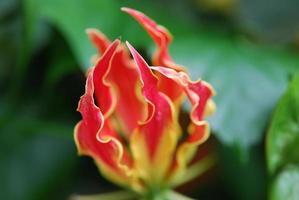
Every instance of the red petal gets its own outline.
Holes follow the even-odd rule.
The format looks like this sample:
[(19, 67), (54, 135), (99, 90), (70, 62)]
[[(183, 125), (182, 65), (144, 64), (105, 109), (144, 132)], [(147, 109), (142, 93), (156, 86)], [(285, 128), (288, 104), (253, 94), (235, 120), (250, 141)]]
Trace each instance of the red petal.
[(111, 71), (109, 75), (111, 80), (115, 85), (117, 87), (118, 101), (116, 108), (116, 115), (123, 128), (124, 132), (129, 136), (137, 126), (139, 121), (143, 120), (146, 114), (146, 106), (144, 102), (140, 98), (141, 83), (140, 81), (138, 72), (135, 63), (130, 59), (128, 55), (124, 48), (115, 55), (115, 59), (113, 59)]
[(104, 34), (96, 29), (89, 28), (91, 29), (87, 29), (86, 32), (88, 34), (89, 38), (92, 42), (94, 46), (98, 49), (100, 55), (104, 53), (105, 51), (109, 46), (111, 42), (109, 40)]
[(191, 117), (192, 121), (196, 124), (203, 119), (206, 106), (208, 102), (214, 94), (215, 93), (213, 89), (209, 84), (205, 82), (200, 80), (195, 82), (191, 81), (188, 75), (184, 72), (177, 72), (174, 70), (168, 68), (162, 67), (152, 67), (150, 68), (156, 71), (157, 71), (166, 77), (176, 82), (185, 92), (188, 97), (188, 98), (192, 105)]
[[(136, 19), (144, 28), (149, 34), (152, 38), (156, 44), (158, 48), (154, 54), (152, 61), (154, 65), (167, 67), (179, 71), (185, 71), (185, 69), (175, 63), (171, 58), (168, 51), (168, 48), (172, 40), (172, 37), (167, 29), (160, 25), (156, 24), (156, 22), (152, 20), (148, 17), (142, 13), (136, 10), (128, 8), (122, 8), (122, 10), (126, 12)], [(182, 95), (182, 90), (178, 87), (176, 83), (168, 79), (163, 77), (159, 77), (159, 90), (166, 94), (176, 104), (180, 104)]]
[(214, 94), (212, 87), (204, 81), (200, 81), (192, 82), (188, 76), (185, 72), (177, 72), (171, 69), (163, 67), (150, 67), (152, 69), (161, 73), (161, 74), (174, 81), (182, 87), (192, 105), (192, 110), (190, 114), (191, 122), (188, 129), (190, 135), (188, 137), (185, 142), (180, 145), (177, 152), (175, 163), (175, 171), (185, 168), (188, 161), (192, 156), (195, 151), (196, 146), (204, 142), (208, 138), (209, 134), (209, 127), (207, 122), (203, 120), (205, 113), (209, 109), (215, 109), (210, 107), (211, 104), (208, 104), (209, 100), (211, 103), (211, 98)]
[(145, 135), (146, 135), (146, 139), (150, 156), (152, 158), (154, 155), (162, 133), (165, 126), (169, 121), (172, 117), (171, 108), (168, 101), (161, 94), (158, 90), (157, 85), (158, 81), (154, 74), (151, 71), (147, 64), (134, 48), (127, 42), (127, 45), (130, 50), (137, 65), (139, 69), (140, 74), (143, 87), (143, 94), (148, 104), (148, 116), (146, 121), (142, 122), (141, 128), (142, 128)]
[[(128, 43), (127, 44), (138, 67), (143, 87), (142, 91), (145, 99), (148, 104), (148, 115), (146, 121), (142, 121), (131, 141), (132, 148), (132, 152), (138, 163), (140, 163), (142, 171), (145, 167), (147, 172), (149, 172), (149, 176), (156, 176), (151, 178), (161, 178), (169, 167), (178, 138), (178, 132), (180, 132), (178, 123), (174, 119), (174, 108), (169, 98), (158, 90), (157, 86), (158, 80), (152, 72), (147, 64), (134, 48)], [(162, 158), (164, 162), (160, 162)]]
[(95, 93), (96, 101), (102, 112), (105, 117), (108, 117), (112, 112), (115, 107), (117, 99), (115, 97), (115, 91), (113, 91), (113, 89), (111, 85), (107, 80), (107, 76), (109, 72), (111, 67), (111, 63), (112, 59), (115, 54), (116, 50), (120, 43), (120, 41), (119, 40), (115, 40), (105, 52), (101, 59), (99, 60), (94, 69), (93, 76), (93, 81)]
[(152, 20), (148, 17), (142, 13), (136, 10), (129, 8), (122, 8), (122, 11), (124, 11), (129, 14), (137, 20), (144, 28), (149, 34), (152, 38), (158, 47), (158, 49), (154, 56), (153, 63), (155, 65), (160, 65), (170, 67), (174, 69), (181, 70), (183, 69), (174, 63), (173, 64), (172, 60), (169, 55), (168, 51), (168, 47), (172, 40), (172, 36), (170, 34), (167, 29), (160, 25), (156, 24), (156, 22)]
[[(107, 50), (95, 68), (93, 68), (89, 71), (86, 83), (86, 88), (85, 93), (81, 98), (78, 106), (78, 110), (81, 114), (83, 119), (77, 125), (75, 131), (75, 140), (80, 153), (86, 155), (93, 157), (98, 164), (99, 168), (110, 174), (105, 174), (115, 182), (123, 184), (127, 182), (127, 174), (129, 169), (132, 165), (132, 161), (128, 153), (124, 147), (120, 138), (110, 125), (109, 119), (105, 117), (111, 108), (112, 103), (102, 102), (102, 97), (107, 97), (109, 102), (113, 98), (110, 93), (109, 88), (100, 81), (102, 76), (109, 65), (119, 43), (117, 39)], [(99, 107), (95, 106), (94, 95), (98, 88), (102, 94), (98, 94), (99, 100)], [(103, 69), (104, 71), (98, 71)]]
[[(121, 46), (115, 54), (109, 69), (106, 69), (106, 78), (113, 86), (115, 95), (117, 100), (115, 110), (115, 116), (120, 123), (122, 127), (122, 131), (126, 133), (126, 135), (130, 135), (137, 126), (138, 121), (142, 120), (145, 114), (146, 108), (144, 104), (140, 99), (138, 92), (141, 86), (137, 69), (134, 62), (133, 62), (124, 46)], [(90, 38), (98, 49), (99, 53), (103, 53), (109, 45), (110, 42), (104, 34), (95, 29), (88, 29), (88, 33)]]

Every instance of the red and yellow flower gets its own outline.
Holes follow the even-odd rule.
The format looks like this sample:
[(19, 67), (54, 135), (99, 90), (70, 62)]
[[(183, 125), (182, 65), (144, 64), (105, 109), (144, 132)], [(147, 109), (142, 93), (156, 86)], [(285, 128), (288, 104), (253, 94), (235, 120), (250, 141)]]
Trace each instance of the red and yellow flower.
[[(105, 35), (94, 29), (89, 29), (87, 32), (91, 40), (99, 52), (94, 67), (90, 68), (87, 74), (85, 93), (80, 99), (78, 110), (82, 114), (82, 119), (76, 126), (74, 135), (79, 154), (92, 157), (102, 174), (115, 183), (132, 189), (137, 192), (142, 193), (146, 192), (152, 188), (159, 188), (170, 187), (176, 183), (179, 183), (196, 151), (198, 146), (207, 140), (209, 136), (209, 124), (203, 119), (214, 111), (215, 107), (211, 98), (214, 94), (213, 88), (204, 80), (191, 81), (184, 68), (173, 61), (168, 52), (168, 47), (173, 38), (165, 27), (157, 24), (152, 20), (140, 12), (129, 8), (121, 9), (129, 14), (139, 22), (152, 38), (157, 47), (152, 58), (152, 66), (149, 66), (139, 53), (127, 41), (126, 46), (117, 39), (111, 43)], [(190, 114), (190, 123), (187, 136), (183, 137), (183, 131), (179, 123), (179, 111), (186, 96), (192, 106)]]

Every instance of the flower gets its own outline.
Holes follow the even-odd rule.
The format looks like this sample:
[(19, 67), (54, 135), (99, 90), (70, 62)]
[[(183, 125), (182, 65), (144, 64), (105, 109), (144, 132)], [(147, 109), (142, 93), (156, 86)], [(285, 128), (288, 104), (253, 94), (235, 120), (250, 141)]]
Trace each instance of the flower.
[[(152, 59), (153, 66), (149, 66), (139, 53), (127, 41), (126, 46), (117, 39), (113, 42), (109, 41), (105, 35), (94, 29), (88, 29), (87, 33), (101, 56), (96, 56), (94, 67), (90, 68), (87, 74), (85, 93), (79, 101), (78, 110), (82, 116), (82, 120), (76, 125), (74, 136), (79, 153), (93, 158), (101, 173), (110, 180), (122, 186), (128, 187), (139, 193), (144, 193), (155, 188), (167, 188), (179, 183), (196, 151), (197, 147), (209, 137), (209, 124), (203, 119), (216, 109), (211, 98), (214, 94), (213, 88), (204, 80), (191, 81), (185, 69), (173, 61), (168, 52), (168, 47), (172, 40), (172, 37), (166, 28), (157, 24), (141, 12), (128, 8), (122, 8), (123, 11), (129, 14), (138, 21), (149, 34), (155, 43), (157, 47)], [(185, 136), (178, 120), (181, 106), (186, 96), (192, 107), (190, 114), (190, 123), (187, 136)]]

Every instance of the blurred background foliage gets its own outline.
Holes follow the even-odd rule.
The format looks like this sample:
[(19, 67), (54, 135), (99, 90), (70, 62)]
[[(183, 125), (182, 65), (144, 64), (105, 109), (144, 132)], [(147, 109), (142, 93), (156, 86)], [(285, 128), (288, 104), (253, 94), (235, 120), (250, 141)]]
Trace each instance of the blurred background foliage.
[[(175, 37), (170, 50), (175, 61), (187, 67), (193, 79), (203, 78), (213, 84), (217, 92), (215, 99), (218, 108), (216, 114), (210, 118), (213, 134), (206, 148), (217, 153), (219, 159), (215, 167), (202, 177), (178, 190), (197, 199), (298, 199), (299, 183), (299, 148), (299, 86), (298, 78), (293, 78), (299, 69), (299, 2), (295, 0), (196, 0), (181, 1), (177, 0), (151, 1), (147, 0), (0, 0), (0, 199), (15, 200), (66, 199), (71, 193), (98, 193), (116, 190), (118, 188), (104, 180), (98, 173), (91, 159), (78, 157), (73, 140), (73, 127), (81, 117), (76, 111), (77, 103), (84, 90), (85, 78), (84, 74), (90, 65), (90, 58), (96, 51), (87, 39), (84, 29), (92, 27), (98, 28), (112, 39), (121, 36), (123, 41), (128, 40), (148, 57), (155, 47), (150, 38), (134, 20), (120, 11), (120, 7), (125, 6), (140, 10), (168, 28)], [(290, 80), (293, 80), (278, 105), (273, 116), (273, 111), (278, 101), (286, 90)]]

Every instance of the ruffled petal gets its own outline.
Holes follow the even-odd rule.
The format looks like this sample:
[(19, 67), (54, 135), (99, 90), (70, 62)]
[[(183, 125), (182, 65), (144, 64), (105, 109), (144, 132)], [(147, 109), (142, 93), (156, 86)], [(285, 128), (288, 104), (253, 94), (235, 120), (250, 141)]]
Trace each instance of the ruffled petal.
[(169, 45), (172, 41), (172, 37), (168, 30), (164, 27), (160, 25), (159, 25), (154, 21), (142, 13), (136, 10), (129, 8), (122, 8), (122, 12), (123, 11), (129, 14), (137, 20), (149, 34), (152, 38), (157, 46), (158, 47), (155, 53), (154, 52), (153, 60), (152, 60), (154, 65), (165, 66), (180, 71), (184, 71), (184, 69), (180, 66), (174, 63), (171, 58), (168, 51), (168, 47)]
[[(106, 77), (106, 80), (113, 86), (117, 101), (115, 107), (115, 111), (114, 115), (118, 123), (120, 123), (121, 127), (119, 130), (125, 133), (125, 135), (129, 137), (133, 131), (137, 126), (138, 121), (142, 120), (145, 117), (146, 107), (141, 99), (141, 95), (139, 91), (141, 90), (141, 84), (136, 66), (132, 59), (130, 58), (126, 48), (123, 46), (121, 46), (115, 54), (113, 59), (111, 62), (111, 66), (108, 70)], [(109, 39), (105, 35), (99, 31), (95, 29), (88, 29), (87, 32), (91, 40), (101, 55), (105, 51), (110, 43)]]
[[(149, 34), (152, 38), (157, 46), (157, 48), (153, 56), (152, 61), (153, 65), (158, 66), (162, 66), (173, 69), (177, 71), (185, 71), (185, 69), (175, 63), (169, 55), (168, 48), (172, 40), (172, 36), (166, 28), (158, 24), (154, 21), (142, 13), (136, 10), (128, 8), (122, 8), (122, 10), (129, 14), (137, 20)], [(169, 79), (165, 79), (164, 77), (159, 77), (159, 90), (165, 94), (177, 105), (181, 104), (182, 98), (182, 90), (178, 87), (176, 83)]]
[(208, 138), (209, 134), (209, 126), (207, 122), (202, 119), (207, 115), (213, 113), (215, 109), (215, 105), (211, 99), (211, 98), (215, 93), (213, 89), (209, 84), (205, 82), (200, 80), (193, 83), (185, 72), (177, 72), (171, 69), (163, 67), (151, 67), (151, 69), (156, 71), (160, 73), (166, 77), (176, 82), (185, 92), (192, 106), (192, 109), (190, 115), (191, 122), (188, 128), (189, 135), (185, 141), (179, 145), (177, 152), (175, 161), (173, 169), (173, 175), (183, 171), (195, 152), (198, 145), (204, 142)]
[(101, 111), (103, 114), (105, 118), (106, 118), (111, 115), (116, 105), (117, 101), (116, 96), (116, 92), (112, 85), (111, 84), (107, 79), (107, 77), (111, 68), (111, 63), (114, 55), (115, 55), (118, 45), (119, 47), (120, 42), (121, 41), (117, 40), (109, 46), (111, 47), (107, 49), (104, 54), (95, 66), (93, 74), (94, 93), (96, 98), (96, 102), (101, 109)]
[(130, 142), (133, 156), (135, 160), (135, 164), (142, 178), (151, 184), (161, 183), (161, 181), (164, 177), (170, 166), (177, 142), (179, 137), (180, 129), (178, 122), (174, 118), (174, 106), (167, 96), (159, 91), (157, 87), (158, 81), (155, 75), (151, 71), (149, 67), (142, 57), (138, 53), (128, 42), (127, 44), (138, 67), (142, 84), (142, 89), (143, 95), (148, 106), (148, 114), (146, 120), (142, 121), (139, 126), (135, 131)]
[[(116, 40), (110, 47), (99, 62), (96, 67), (89, 70), (86, 85), (85, 93), (79, 101), (78, 110), (81, 114), (83, 119), (76, 125), (74, 137), (75, 137), (76, 144), (80, 154), (90, 156), (94, 159), (102, 173), (110, 179), (115, 182), (122, 185), (130, 183), (128, 179), (130, 175), (130, 168), (132, 168), (132, 160), (126, 149), (125, 149), (120, 137), (118, 135), (113, 129), (107, 115), (112, 109), (114, 103), (108, 102), (103, 102), (102, 96), (106, 98), (110, 101), (113, 99), (109, 87), (100, 81), (101, 73), (98, 72), (99, 68), (104, 69), (110, 62), (120, 42), (119, 40)], [(94, 95), (98, 96), (99, 102), (99, 107), (95, 105)], [(96, 93), (96, 88), (101, 91), (102, 95)]]
[(206, 82), (201, 80), (195, 81), (195, 82), (190, 80), (189, 76), (184, 72), (178, 72), (172, 69), (166, 68), (167, 67), (152, 66), (151, 69), (158, 72), (162, 74), (169, 79), (173, 80), (174, 81), (182, 88), (188, 97), (189, 100), (192, 105), (191, 118), (194, 123), (198, 122), (196, 121), (200, 121), (206, 116), (212, 114), (215, 110), (215, 105), (211, 99), (211, 97), (215, 95), (215, 92), (211, 85)]

